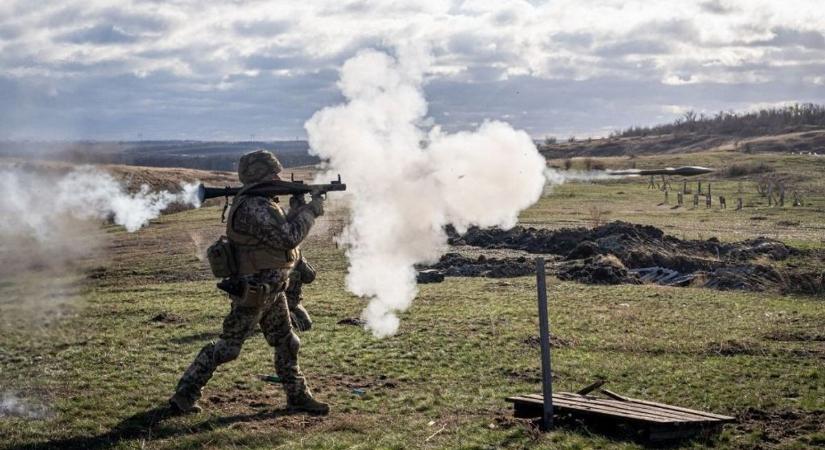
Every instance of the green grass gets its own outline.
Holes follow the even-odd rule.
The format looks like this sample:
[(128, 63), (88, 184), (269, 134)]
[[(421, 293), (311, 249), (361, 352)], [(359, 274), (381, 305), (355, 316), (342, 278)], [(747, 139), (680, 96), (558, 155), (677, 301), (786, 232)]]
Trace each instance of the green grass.
[[(108, 228), (113, 250), (104, 263), (104, 276), (86, 280), (64, 317), (39, 326), (8, 320), (0, 330), (0, 386), (47, 405), (51, 413), (44, 419), (0, 418), (0, 448), (396, 448), (637, 448), (639, 444), (572, 427), (540, 435), (525, 421), (514, 420), (505, 396), (540, 391), (539, 351), (529, 339), (537, 334), (535, 283), (531, 277), (500, 280), (449, 277), (444, 283), (423, 285), (412, 308), (402, 315), (400, 334), (380, 341), (357, 327), (336, 324), (341, 318), (357, 317), (365, 303), (344, 291), (345, 256), (323, 239), (311, 239), (305, 250), (319, 270), (319, 280), (306, 288), (307, 306), (316, 322), (312, 331), (302, 334), (301, 364), (317, 396), (332, 405), (332, 415), (322, 418), (283, 414), (285, 402), (280, 388), (257, 380), (259, 374), (273, 373), (272, 352), (260, 334), (251, 337), (237, 361), (221, 367), (204, 392), (204, 414), (156, 418), (183, 370), (204, 343), (215, 338), (228, 307), (196, 255), (198, 235), (213, 238), (220, 230), (218, 207), (167, 215), (134, 235)], [(552, 333), (570, 344), (553, 350), (556, 390), (574, 391), (598, 378), (607, 378), (609, 389), (631, 396), (744, 417), (713, 440), (682, 443), (689, 448), (809, 447), (825, 441), (821, 428), (810, 424), (825, 407), (825, 309), (821, 298), (650, 286), (591, 286), (551, 279), (549, 285)], [(768, 222), (781, 219), (813, 224), (817, 213), (806, 208), (756, 212), (668, 210), (654, 205), (659, 193), (647, 192), (645, 180), (561, 186), (522, 216), (523, 222), (554, 226), (588, 223), (587, 206), (598, 205), (610, 211), (607, 218), (662, 225), (670, 234), (738, 239), (761, 233)], [(811, 247), (822, 245), (815, 232), (802, 226), (788, 232), (789, 239)], [(769, 423), (747, 418), (749, 410), (797, 417)], [(739, 229), (755, 214), (770, 217), (755, 228)], [(150, 320), (161, 312), (177, 316), (180, 321), (165, 323)], [(3, 282), (0, 294), (14, 295), (15, 282)], [(1, 302), (0, 315), (18, 311), (7, 302)]]

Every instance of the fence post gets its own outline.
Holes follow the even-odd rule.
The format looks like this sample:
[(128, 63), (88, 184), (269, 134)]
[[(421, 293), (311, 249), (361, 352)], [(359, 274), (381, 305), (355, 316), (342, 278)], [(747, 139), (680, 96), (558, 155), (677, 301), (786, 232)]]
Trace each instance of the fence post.
[(550, 344), (549, 320), (548, 315), (545, 262), (544, 258), (540, 257), (536, 259), (537, 284), (541, 354), (542, 374), (543, 411), (542, 422), (542, 428), (545, 432), (553, 427), (552, 375)]

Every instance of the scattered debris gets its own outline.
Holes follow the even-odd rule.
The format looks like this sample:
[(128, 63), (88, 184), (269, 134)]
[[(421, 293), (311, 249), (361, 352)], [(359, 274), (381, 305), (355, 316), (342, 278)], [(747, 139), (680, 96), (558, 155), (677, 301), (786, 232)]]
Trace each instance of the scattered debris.
[(444, 274), (437, 270), (431, 269), (425, 269), (427, 270), (422, 270), (417, 273), (417, 283), (421, 284), (432, 283), (438, 283), (444, 281)]
[(764, 338), (768, 340), (790, 342), (825, 342), (825, 332), (803, 331), (796, 331), (774, 330), (764, 335)]
[(754, 355), (764, 353), (764, 350), (758, 344), (754, 342), (730, 339), (720, 342), (712, 342), (707, 345), (706, 349), (706, 353), (710, 355), (726, 356), (747, 355)]
[(782, 282), (782, 277), (771, 267), (759, 265), (740, 265), (731, 267), (721, 267), (713, 271), (708, 275), (708, 279), (704, 284), (705, 287), (723, 290), (750, 290), (761, 291), (765, 290), (768, 286)]
[(262, 381), (271, 383), (275, 383), (279, 384), (284, 382), (283, 381), (279, 376), (275, 375), (258, 375), (260, 376), (258, 378)]
[(347, 325), (358, 326), (360, 327), (365, 325), (366, 323), (363, 319), (357, 318), (344, 318), (346, 319), (342, 319), (337, 322), (338, 325)]
[(150, 319), (151, 322), (160, 323), (179, 323), (184, 322), (184, 319), (180, 316), (176, 314), (167, 312), (163, 312), (159, 313), (154, 316)]
[(661, 267), (646, 267), (648, 268), (632, 269), (628, 272), (636, 274), (643, 283), (652, 283), (669, 286), (685, 286), (690, 285), (692, 281), (696, 278), (696, 274), (684, 274), (677, 271)]
[[(577, 346), (577, 341), (573, 339), (568, 339), (556, 335), (550, 334), (550, 346), (553, 348), (571, 348)], [(534, 348), (540, 348), (540, 340), (539, 336), (531, 336), (524, 339), (522, 342), (527, 345)]]
[(745, 434), (754, 434), (765, 446), (754, 442), (750, 448), (783, 448), (787, 445), (795, 447), (794, 443), (807, 442), (812, 447), (821, 448), (825, 443), (822, 436), (822, 425), (825, 421), (825, 410), (804, 411), (800, 410), (784, 410), (766, 411), (751, 407), (737, 416), (737, 423), (736, 427), (739, 432)]
[(366, 394), (366, 390), (361, 388), (354, 388), (356, 389), (352, 389), (352, 393), (358, 396), (363, 396)]

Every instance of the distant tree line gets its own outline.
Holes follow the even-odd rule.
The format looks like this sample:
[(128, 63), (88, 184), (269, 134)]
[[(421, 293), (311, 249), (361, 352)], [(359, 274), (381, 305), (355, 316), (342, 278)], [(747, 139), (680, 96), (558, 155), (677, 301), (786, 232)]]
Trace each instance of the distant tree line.
[(274, 151), (285, 167), (291, 167), (316, 164), (320, 161), (318, 157), (309, 154), (306, 141), (242, 142), (174, 141), (85, 141), (63, 142), (0, 141), (0, 156), (64, 161), (79, 164), (118, 164), (161, 167), (177, 167), (210, 170), (234, 171), (240, 156), (249, 151), (262, 148)]
[(814, 128), (825, 127), (825, 105), (807, 103), (783, 107), (761, 109), (757, 111), (745, 112), (721, 111), (712, 115), (698, 114), (694, 111), (689, 111), (671, 123), (652, 126), (634, 126), (611, 134), (611, 137), (641, 137), (653, 135), (684, 134), (688, 133), (722, 135), (738, 137), (748, 137), (799, 131)]

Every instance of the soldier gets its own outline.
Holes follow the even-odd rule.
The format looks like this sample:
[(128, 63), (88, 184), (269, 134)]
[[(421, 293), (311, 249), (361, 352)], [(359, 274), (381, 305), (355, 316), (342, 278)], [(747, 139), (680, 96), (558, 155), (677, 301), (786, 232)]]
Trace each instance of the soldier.
[(201, 410), (197, 404), (201, 391), (219, 365), (236, 359), (246, 338), (252, 334), (259, 323), (268, 344), (274, 348), (276, 373), (282, 380), (289, 410), (326, 414), (329, 407), (313, 398), (298, 364), (299, 339), (292, 328), (285, 292), (290, 272), (298, 260), (300, 254), (298, 246), (307, 235), (316, 218), (323, 214), (323, 198), (314, 194), (309, 204), (301, 204), (288, 217), (272, 198), (244, 194), (245, 190), (261, 182), (277, 179), (282, 166), (271, 152), (260, 150), (246, 154), (239, 160), (238, 173), (244, 189), (236, 195), (228, 214), (226, 234), (235, 252), (237, 263), (237, 276), (232, 277), (243, 289), (231, 296), (231, 310), (224, 320), (222, 332), (218, 340), (204, 346), (179, 381), (175, 393), (170, 399), (170, 406), (177, 412), (196, 412)]

